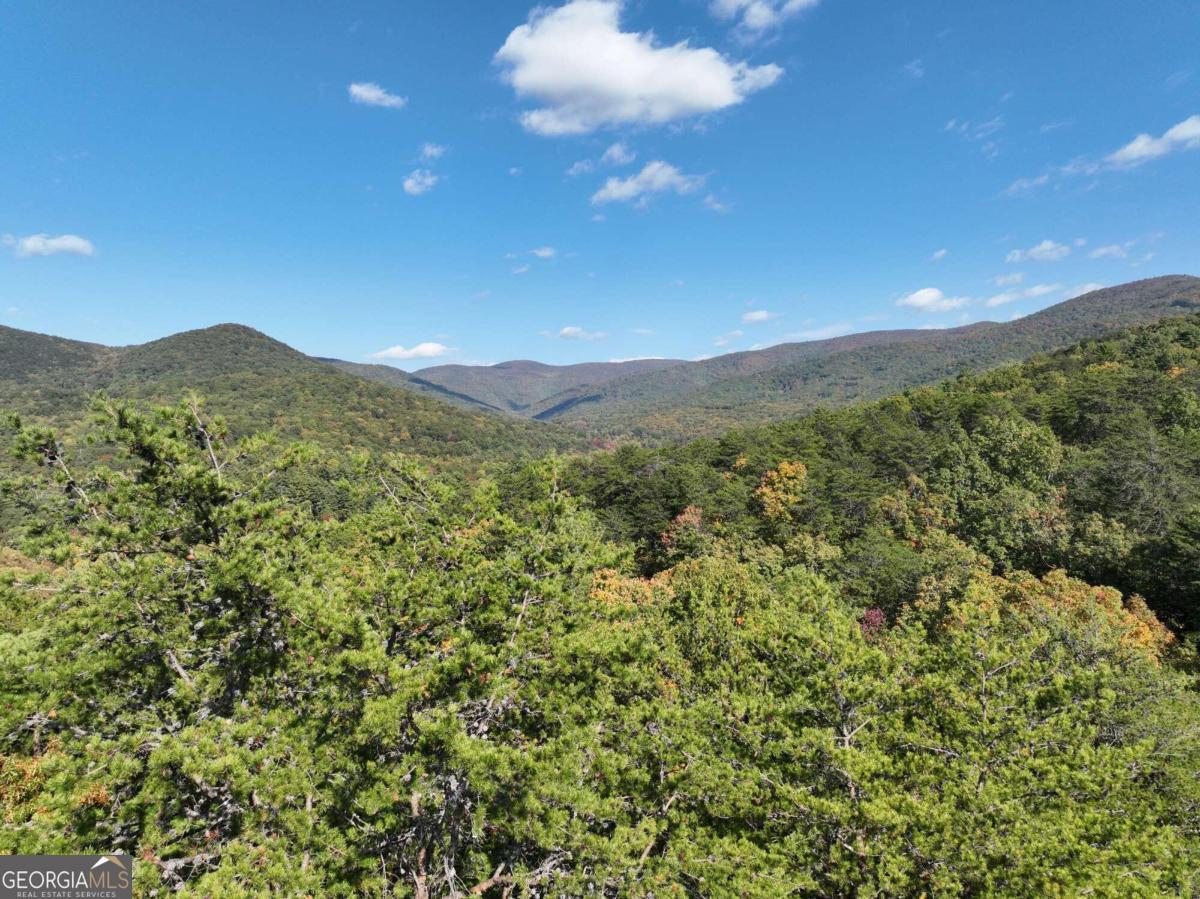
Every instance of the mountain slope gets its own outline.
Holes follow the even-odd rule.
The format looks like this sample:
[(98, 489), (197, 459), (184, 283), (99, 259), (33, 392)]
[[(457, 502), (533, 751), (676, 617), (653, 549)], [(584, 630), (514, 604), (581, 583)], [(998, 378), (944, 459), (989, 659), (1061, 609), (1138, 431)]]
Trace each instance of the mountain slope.
[(107, 348), (0, 327), (0, 408), (69, 427), (78, 421), (88, 396), (99, 390), (121, 398), (174, 403), (190, 390), (205, 396), (211, 411), (223, 415), (237, 434), (272, 429), (286, 436), (313, 440), (327, 446), (401, 451), (429, 457), (528, 454), (580, 446), (580, 438), (564, 430), (502, 416), (469, 411), (402, 389), (342, 372), (249, 328), (237, 325), (221, 325), (131, 347)]
[(1200, 310), (1200, 279), (1186, 276), (1167, 276), (1094, 292), (1013, 322), (979, 324), (943, 331), (880, 332), (806, 344), (790, 345), (681, 365), (650, 379), (632, 376), (598, 389), (570, 391), (550, 399), (533, 412), (536, 418), (568, 424), (590, 432), (667, 439), (715, 434), (734, 426), (759, 423), (800, 414), (819, 405), (841, 405), (858, 400), (876, 398), (908, 387), (930, 383), (967, 370), (979, 370), (1014, 361), (1123, 328)]
[(433, 396), (441, 400), (472, 409), (499, 412), (504, 411), (474, 397), (453, 391), (447, 388), (424, 381), (416, 376), (388, 365), (355, 363), (331, 358), (318, 358), (318, 360), (348, 374), (396, 387)]
[(619, 379), (660, 372), (682, 364), (682, 360), (647, 359), (622, 362), (603, 362), (556, 366), (525, 360), (511, 361), (492, 366), (445, 365), (432, 367), (410, 374), (383, 365), (364, 365), (336, 360), (324, 360), (345, 371), (364, 377), (431, 394), (468, 405), (534, 417), (530, 411), (552, 397), (567, 391), (596, 387)]

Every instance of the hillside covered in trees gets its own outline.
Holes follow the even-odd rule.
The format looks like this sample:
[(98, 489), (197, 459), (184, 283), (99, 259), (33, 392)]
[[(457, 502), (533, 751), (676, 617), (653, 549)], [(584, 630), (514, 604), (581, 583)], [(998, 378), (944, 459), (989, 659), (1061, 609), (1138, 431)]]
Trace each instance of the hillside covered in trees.
[[(7, 443), (34, 473), (6, 484), (7, 503), (22, 512), (0, 578), (0, 852), (126, 852), (136, 857), (136, 895), (493, 897), (1192, 896), (1200, 889), (1200, 715), (1194, 642), (1200, 563), (1200, 317), (1190, 316), (1089, 341), (1049, 356), (862, 404), (681, 446), (517, 462), (467, 480), (384, 446), (368, 454), (239, 433), (194, 401), (158, 408), (111, 399), (97, 406), (86, 429), (60, 438), (38, 420), (13, 421)], [(45, 414), (51, 370), (154, 372), (154, 363), (81, 344), (33, 346), (47, 367), (27, 408)]]
[(528, 456), (583, 446), (583, 439), (569, 431), (459, 407), (400, 388), (347, 374), (242, 325), (222, 325), (176, 335), (139, 346), (111, 348), (0, 327), (0, 408), (58, 426), (75, 427), (85, 418), (91, 396), (99, 391), (116, 398), (172, 403), (191, 390), (203, 394), (211, 408), (220, 412), (235, 436), (271, 430), (289, 438), (313, 441), (331, 449), (395, 450), (441, 460)]
[(579, 462), (567, 480), (576, 493), (588, 497), (615, 538), (636, 545), (641, 570), (649, 575), (685, 557), (728, 544), (775, 554), (803, 552), (817, 569), (837, 577), (864, 606), (880, 605), (890, 612), (916, 594), (929, 576), (954, 578), (969, 571), (974, 552), (983, 554), (998, 573), (1063, 569), (1091, 583), (1108, 584), (1146, 597), (1163, 618), (1188, 632), (1200, 629), (1200, 319), (1193, 315), (1087, 342), (1048, 356), (867, 404), (657, 451), (629, 446)]
[(1116, 330), (1200, 311), (1200, 277), (1167, 276), (1096, 291), (1011, 322), (977, 324), (940, 331), (869, 332), (830, 340), (780, 346), (676, 366), (650, 377), (623, 378), (598, 388), (582, 388), (550, 398), (531, 412), (540, 420), (564, 423), (594, 433), (663, 441), (717, 435), (733, 427), (770, 422), (811, 411), (876, 398), (957, 375), (1016, 361)]

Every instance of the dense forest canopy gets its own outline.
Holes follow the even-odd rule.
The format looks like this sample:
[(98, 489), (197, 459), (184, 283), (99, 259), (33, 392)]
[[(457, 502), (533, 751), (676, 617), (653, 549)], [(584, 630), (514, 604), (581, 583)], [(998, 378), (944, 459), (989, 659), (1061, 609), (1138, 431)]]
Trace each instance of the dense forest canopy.
[[(1109, 584), (1146, 597), (1165, 620), (1187, 631), (1200, 630), (1200, 318), (1190, 316), (1080, 344), (1069, 350), (880, 401), (657, 451), (630, 445), (574, 465), (567, 481), (578, 494), (588, 497), (614, 537), (635, 544), (642, 571), (650, 574), (678, 560), (684, 543), (700, 554), (724, 540), (787, 554), (805, 550), (822, 572), (835, 573), (862, 604), (889, 607), (909, 601), (925, 578), (957, 561), (936, 551), (949, 537), (984, 555), (999, 573), (1064, 569), (1091, 583)], [(685, 530), (687, 540), (664, 537)]]
[(35, 416), (12, 420), (7, 441), (22, 467), (5, 485), (9, 545), (0, 561), (0, 853), (127, 852), (135, 857), (138, 896), (678, 896), (1193, 896), (1200, 890), (1200, 716), (1194, 640), (1200, 565), (1200, 316), (1093, 339), (1062, 352), (866, 404), (675, 447), (520, 460), (470, 473), (381, 447), (358, 453), (326, 441), (245, 434), (193, 396), (172, 407), (101, 397), (60, 436)]

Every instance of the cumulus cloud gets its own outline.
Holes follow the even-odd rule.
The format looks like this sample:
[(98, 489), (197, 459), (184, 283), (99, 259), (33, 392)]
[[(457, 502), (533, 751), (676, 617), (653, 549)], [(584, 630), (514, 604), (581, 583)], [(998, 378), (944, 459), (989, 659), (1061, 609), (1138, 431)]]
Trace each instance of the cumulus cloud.
[(1006, 258), (1009, 263), (1020, 263), (1029, 261), (1050, 262), (1060, 261), (1070, 255), (1072, 251), (1070, 246), (1047, 239), (1035, 246), (1026, 250), (1012, 250)]
[(784, 71), (774, 63), (758, 66), (731, 60), (712, 48), (692, 47), (687, 41), (661, 47), (653, 33), (622, 32), (620, 28), (621, 0), (572, 0), (561, 8), (536, 7), (527, 23), (513, 30), (495, 57), (518, 96), (544, 104), (520, 116), (525, 129), (544, 136), (581, 134), (612, 126), (664, 124), (731, 107), (778, 81)]
[(439, 159), (445, 154), (447, 147), (434, 143), (425, 143), (421, 149), (421, 157), (424, 161), (431, 162)]
[(1130, 250), (1134, 245), (1133, 241), (1122, 244), (1117, 244), (1098, 247), (1092, 251), (1089, 255), (1091, 259), (1103, 259), (1107, 258), (1120, 259), (1127, 259)]
[(632, 202), (645, 203), (651, 195), (669, 192), (684, 195), (697, 191), (704, 183), (704, 177), (686, 175), (674, 166), (662, 161), (649, 162), (639, 173), (625, 178), (611, 177), (605, 182), (604, 186), (593, 195), (592, 202), (596, 205), (614, 202)]
[(715, 194), (708, 194), (703, 201), (704, 206), (711, 211), (724, 214), (732, 210), (732, 205), (721, 200)]
[(77, 235), (69, 234), (53, 236), (44, 233), (22, 237), (17, 237), (10, 235), (4, 235), (0, 242), (12, 248), (16, 256), (24, 258), (38, 256), (45, 257), (63, 254), (90, 257), (95, 254), (95, 248), (91, 241)]
[(371, 354), (370, 358), (384, 360), (394, 360), (403, 361), (408, 360), (437, 358), (445, 355), (450, 352), (450, 348), (440, 343), (434, 342), (422, 342), (410, 348), (398, 345)]
[(931, 262), (939, 262), (945, 259), (949, 254), (949, 249), (940, 249), (931, 255)]
[(1158, 138), (1144, 132), (1128, 144), (1109, 156), (1106, 160), (1112, 165), (1119, 168), (1136, 167), (1179, 150), (1188, 150), (1200, 148), (1200, 115), (1194, 115), (1171, 128)]
[(734, 330), (722, 335), (714, 340), (714, 347), (727, 347), (734, 341), (744, 336), (744, 332), (740, 330)]
[(966, 297), (948, 297), (938, 288), (925, 288), (903, 297), (896, 302), (897, 306), (912, 308), (922, 312), (943, 312), (963, 307), (970, 301)]
[(608, 335), (604, 332), (592, 332), (577, 326), (565, 326), (555, 335), (558, 339), (571, 340), (594, 341), (604, 339)]
[(789, 18), (818, 5), (819, 0), (713, 0), (710, 8), (713, 14), (723, 20), (736, 22), (739, 29), (749, 35), (757, 35), (776, 27)]
[(610, 146), (601, 157), (601, 163), (606, 165), (619, 166), (627, 165), (635, 161), (637, 154), (621, 141)]
[(409, 174), (403, 182), (403, 188), (406, 193), (415, 196), (424, 194), (432, 190), (440, 182), (440, 177), (427, 169), (418, 169)]
[[(632, 163), (636, 158), (637, 154), (624, 143), (619, 142), (610, 146), (600, 157), (599, 165), (618, 167)], [(591, 159), (584, 159), (576, 162), (565, 172), (570, 178), (591, 173), (596, 170), (598, 163)]]
[(989, 309), (1025, 299), (1035, 299), (1062, 291), (1064, 287), (1060, 284), (1041, 284), (1022, 289), (1005, 291), (986, 300), (985, 304)]
[(763, 323), (779, 317), (778, 313), (771, 312), (764, 310), (753, 310), (742, 315), (742, 322), (745, 324), (754, 324)]
[(407, 105), (407, 98), (390, 93), (378, 84), (373, 82), (351, 83), (348, 88), (348, 93), (352, 102), (358, 104), (384, 108), (399, 109)]
[(1099, 161), (1082, 157), (1035, 177), (1017, 179), (1004, 192), (1011, 196), (1020, 196), (1029, 194), (1049, 184), (1076, 177), (1096, 177), (1107, 172), (1132, 169), (1176, 152), (1189, 150), (1200, 149), (1200, 115), (1194, 115), (1169, 129), (1159, 137), (1146, 133), (1139, 135), (1126, 145)]

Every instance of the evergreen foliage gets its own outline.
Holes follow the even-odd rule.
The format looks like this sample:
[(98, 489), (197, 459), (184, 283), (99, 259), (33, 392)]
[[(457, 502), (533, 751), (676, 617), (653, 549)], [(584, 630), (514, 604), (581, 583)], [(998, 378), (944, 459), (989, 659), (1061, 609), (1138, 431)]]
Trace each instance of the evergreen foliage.
[(14, 423), (11, 445), (33, 472), (5, 489), (21, 521), (0, 561), (0, 853), (128, 852), (136, 858), (136, 896), (528, 897), (1189, 896), (1200, 894), (1200, 710), (1194, 649), (1178, 624), (1193, 621), (1200, 532), (1194, 494), (1200, 421), (1200, 319), (1185, 319), (1087, 343), (1063, 353), (876, 403), (667, 450), (626, 447), (583, 460), (544, 459), (465, 481), (408, 454), (347, 452), (240, 432), (192, 398), (172, 408), (101, 400), (79, 446), (38, 424)]

